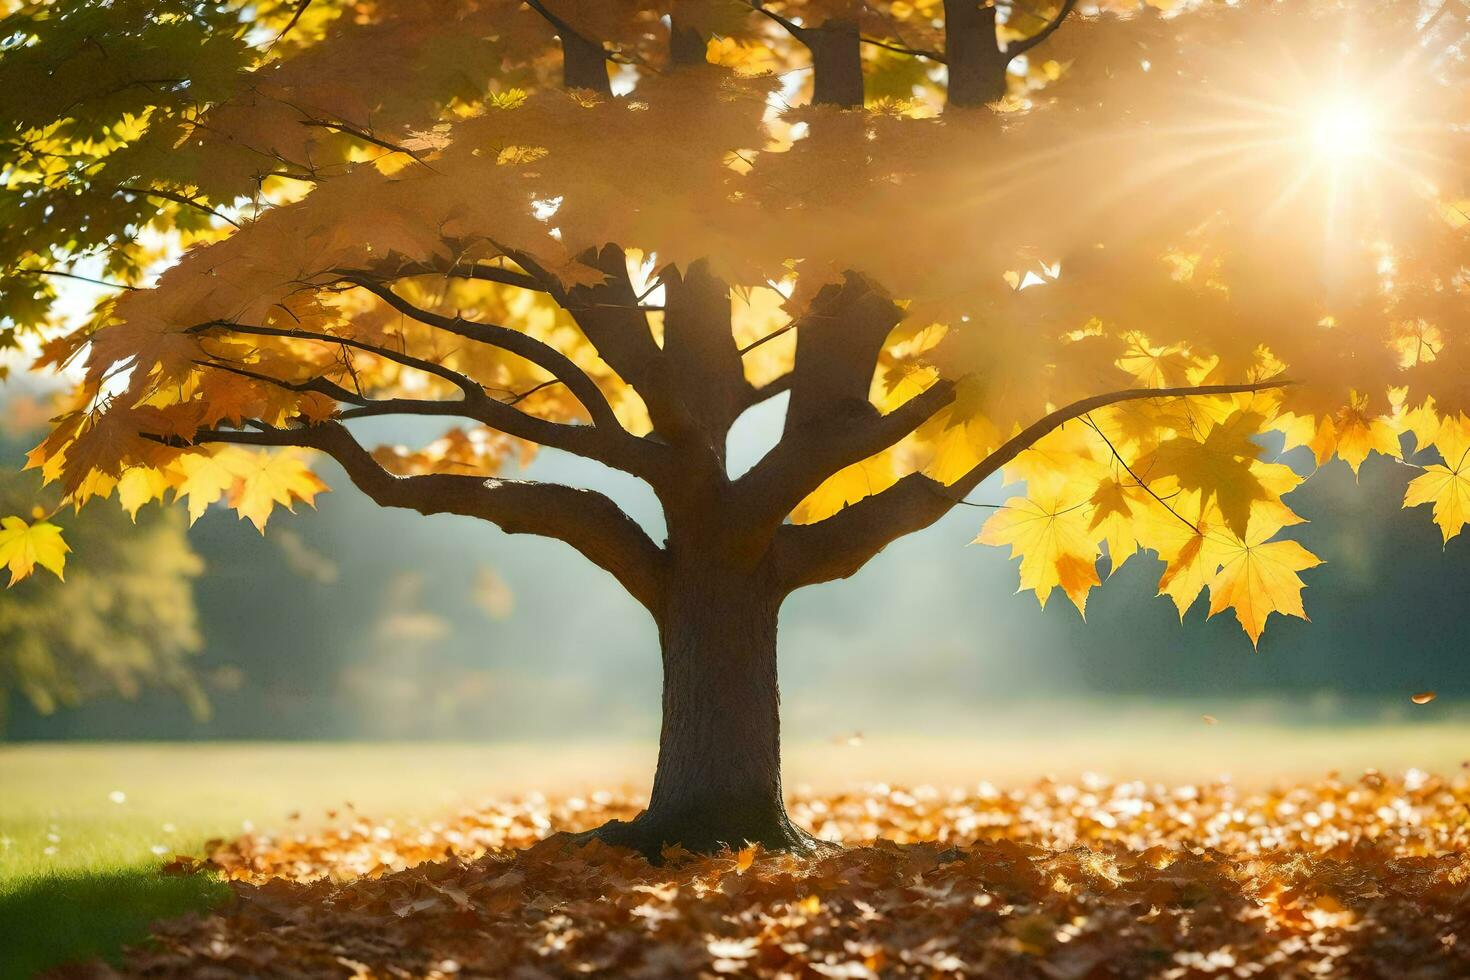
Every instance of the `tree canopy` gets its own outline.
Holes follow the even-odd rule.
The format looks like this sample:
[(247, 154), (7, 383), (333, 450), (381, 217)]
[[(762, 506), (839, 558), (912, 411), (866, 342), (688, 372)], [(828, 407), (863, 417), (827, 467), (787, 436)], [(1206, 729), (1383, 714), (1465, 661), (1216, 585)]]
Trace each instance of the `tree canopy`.
[[(74, 503), (116, 495), (129, 508), (173, 496), (197, 516), (221, 498), (263, 529), (273, 508), (311, 502), (324, 488), (303, 450), (327, 454), (379, 503), (471, 515), (572, 543), (653, 610), (663, 600), (663, 551), (601, 493), (493, 477), (542, 448), (574, 453), (648, 481), (669, 508), (723, 469), (724, 434), (742, 411), (779, 394), (789, 398), (782, 442), (720, 497), (786, 590), (849, 575), (896, 537), (931, 524), (999, 469), (1025, 486), (985, 520), (977, 538), (1020, 557), (1020, 583), (1044, 603), (1058, 588), (1083, 611), (1105, 553), (1113, 570), (1144, 548), (1167, 562), (1158, 588), (1184, 612), (1207, 590), (1212, 614), (1231, 610), (1254, 643), (1272, 612), (1305, 617), (1300, 574), (1319, 560), (1282, 533), (1301, 520), (1284, 499), (1305, 477), (1277, 453), (1301, 448), (1309, 466), (1382, 454), (1420, 468), (1404, 506), (1429, 505), (1447, 543), (1470, 519), (1470, 86), (1464, 6), (1385, 0), (1098, 3), (985, 7), (968, 2), (452, 0), (260, 3), (62, 0), (21, 6), (0, 24), (1, 343), (39, 352), (37, 367), (68, 369), (75, 391), (30, 461)], [(454, 418), (458, 424), (425, 446), (364, 447), (348, 423), (392, 414)], [(0, 537), (14, 580), (42, 563), (54, 531), (16, 516)], [(80, 325), (58, 312), (69, 276), (114, 287)]]

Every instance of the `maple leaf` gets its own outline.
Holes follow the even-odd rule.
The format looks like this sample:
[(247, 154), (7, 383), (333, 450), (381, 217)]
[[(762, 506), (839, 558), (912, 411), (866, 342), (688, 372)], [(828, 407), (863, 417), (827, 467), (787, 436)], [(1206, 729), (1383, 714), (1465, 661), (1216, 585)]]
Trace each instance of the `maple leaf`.
[[(1346, 462), (1356, 476), (1362, 464), (1372, 451), (1397, 459), (1402, 455), (1398, 436), (1390, 423), (1384, 419), (1370, 415), (1368, 397), (1357, 392), (1352, 392), (1349, 404), (1337, 413), (1331, 430), (1334, 434), (1332, 441), (1333, 449), (1338, 457)], [(1319, 462), (1323, 457), (1323, 447), (1317, 447)]]
[(1159, 595), (1167, 596), (1173, 601), (1182, 620), (1218, 568), (1224, 547), (1220, 535), (1225, 530), (1216, 509), (1206, 513), (1203, 508), (1196, 508), (1200, 516), (1191, 525), (1174, 514), (1152, 518), (1158, 525), (1153, 536), (1157, 548), (1166, 565), (1159, 582)]
[(1257, 508), (1252, 511), (1251, 525), (1244, 536), (1228, 535), (1215, 552), (1221, 567), (1210, 579), (1210, 617), (1231, 608), (1256, 647), (1269, 615), (1276, 613), (1307, 619), (1300, 594), (1305, 585), (1297, 573), (1320, 565), (1322, 561), (1294, 540), (1271, 540), (1285, 525), (1283, 516), (1269, 508)]
[(1470, 522), (1470, 418), (1462, 413), (1457, 418), (1444, 420), (1434, 438), (1434, 444), (1444, 462), (1427, 465), (1424, 473), (1408, 484), (1403, 503), (1404, 509), (1432, 502), (1434, 519), (1439, 526), (1445, 543), (1460, 533), (1465, 524)]
[(128, 514), (135, 523), (138, 510), (152, 500), (162, 500), (170, 486), (167, 474), (154, 468), (138, 466), (126, 469), (118, 479), (116, 488), (120, 504)]
[(63, 579), (66, 554), (71, 550), (63, 539), (61, 529), (47, 520), (39, 520), (32, 524), (19, 517), (11, 516), (0, 520), (0, 561), (10, 572), (10, 587), (31, 575), (37, 564)]
[(231, 457), (238, 457), (242, 452), (234, 447), (221, 447), (213, 450), (201, 449), (183, 453), (170, 464), (177, 478), (177, 496), (188, 498), (188, 510), (191, 526), (205, 513), (209, 506), (220, 499), (235, 484), (239, 463), (232, 464)]
[(1100, 553), (1092, 527), (1086, 499), (1077, 500), (1044, 488), (1032, 497), (1012, 497), (985, 522), (975, 542), (991, 545), (1010, 545), (1012, 558), (1020, 557), (1020, 590), (1034, 590), (1043, 608), (1054, 589), (1061, 588), (1083, 614), (1091, 587), (1101, 584), (1095, 565)]
[(1268, 493), (1253, 466), (1262, 451), (1253, 438), (1263, 428), (1264, 416), (1253, 411), (1237, 411), (1222, 423), (1212, 426), (1202, 440), (1189, 436), (1179, 436), (1163, 442), (1153, 454), (1140, 462), (1137, 470), (1152, 478), (1174, 477), (1182, 489), (1201, 492), (1204, 500), (1217, 503), (1227, 525), (1238, 533), (1244, 533), (1253, 501), (1268, 499)]
[(1147, 492), (1141, 487), (1125, 484), (1114, 478), (1100, 482), (1090, 501), (1092, 508), (1089, 529), (1098, 534), (1106, 544), (1110, 561), (1109, 576), (1121, 568), (1129, 558), (1136, 554), (1140, 546), (1136, 525), (1138, 514), (1148, 503)]
[(305, 463), (300, 452), (292, 450), (273, 452), (261, 450), (228, 457), (228, 464), (235, 477), (229, 493), (228, 501), (242, 519), (249, 519), (263, 535), (270, 515), (276, 505), (284, 506), (289, 511), (294, 511), (294, 502), (301, 501), (313, 507), (316, 495), (327, 490), (326, 486)]

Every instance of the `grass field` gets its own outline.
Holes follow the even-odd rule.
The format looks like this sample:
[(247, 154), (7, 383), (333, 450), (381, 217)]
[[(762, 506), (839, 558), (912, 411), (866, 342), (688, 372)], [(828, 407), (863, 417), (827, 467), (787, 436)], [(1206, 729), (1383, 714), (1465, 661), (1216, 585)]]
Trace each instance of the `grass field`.
[[(226, 891), (209, 877), (163, 877), (156, 870), (173, 854), (198, 854), (206, 840), (255, 828), (275, 830), (323, 822), (352, 810), (375, 817), (423, 821), (477, 799), (540, 791), (552, 793), (647, 785), (656, 749), (649, 743), (498, 745), (252, 744), (100, 745), (25, 745), (0, 748), (0, 977), (22, 977), (66, 959), (109, 954), (145, 936), (148, 922), (204, 908)], [(1443, 772), (1455, 771), (1470, 754), (1470, 723), (1454, 705), (1436, 704), (1433, 710), (1386, 724), (1300, 726), (1265, 718), (1247, 708), (1218, 708), (1217, 723), (1206, 723), (1195, 709), (1059, 710), (1040, 730), (1016, 717), (992, 714), (987, 724), (946, 739), (882, 733), (798, 741), (787, 750), (788, 784), (837, 790), (867, 783), (958, 785), (1026, 783), (1047, 774), (1067, 779), (1089, 769), (1124, 779), (1198, 783), (1227, 775), (1239, 783), (1258, 784), (1338, 770), (1350, 776), (1370, 766), (1388, 772), (1414, 768)]]

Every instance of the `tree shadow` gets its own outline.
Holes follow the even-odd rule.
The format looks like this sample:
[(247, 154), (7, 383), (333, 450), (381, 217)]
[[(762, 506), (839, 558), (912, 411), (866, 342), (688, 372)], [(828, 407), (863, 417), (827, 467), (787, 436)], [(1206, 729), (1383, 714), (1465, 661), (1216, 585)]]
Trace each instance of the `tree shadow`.
[(117, 962), (123, 948), (146, 941), (152, 923), (210, 909), (230, 896), (230, 889), (214, 874), (203, 872), (169, 876), (156, 867), (135, 867), (101, 871), (71, 872), (31, 877), (8, 885), (0, 895), (0, 980), (20, 980), (66, 963), (99, 959)]

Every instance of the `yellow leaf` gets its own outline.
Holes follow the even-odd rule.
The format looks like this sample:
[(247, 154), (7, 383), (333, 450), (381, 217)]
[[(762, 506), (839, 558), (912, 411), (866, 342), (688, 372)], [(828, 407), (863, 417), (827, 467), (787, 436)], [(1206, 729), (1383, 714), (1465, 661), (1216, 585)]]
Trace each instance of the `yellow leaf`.
[(1261, 508), (1253, 513), (1250, 527), (1245, 535), (1222, 545), (1221, 566), (1209, 582), (1211, 601), (1210, 616), (1232, 607), (1242, 627), (1256, 646), (1269, 614), (1278, 613), (1307, 619), (1300, 594), (1305, 585), (1297, 573), (1321, 565), (1321, 560), (1293, 540), (1269, 541), (1283, 527), (1279, 517), (1272, 517), (1269, 509)]
[(116, 482), (119, 502), (135, 523), (138, 509), (153, 500), (161, 500), (168, 488), (169, 484), (166, 474), (152, 467), (132, 467), (125, 471)]
[(1168, 596), (1175, 604), (1181, 620), (1219, 567), (1222, 548), (1217, 536), (1224, 530), (1223, 525), (1209, 523), (1203, 517), (1195, 523), (1198, 530), (1192, 530), (1176, 518), (1170, 516), (1181, 533), (1177, 547), (1169, 549), (1169, 553), (1161, 552), (1167, 563), (1159, 583), (1159, 594)]
[(1134, 486), (1126, 486), (1115, 479), (1108, 479), (1099, 484), (1090, 501), (1093, 506), (1090, 529), (1100, 534), (1107, 545), (1110, 562), (1110, 576), (1138, 551), (1140, 544), (1134, 524), (1134, 503), (1143, 502), (1146, 491)]
[(52, 572), (59, 578), (64, 578), (65, 555), (71, 550), (62, 538), (61, 528), (44, 520), (31, 524), (18, 517), (11, 516), (0, 520), (0, 561), (10, 572), (9, 586), (28, 577), (38, 565)]
[(1457, 535), (1470, 520), (1470, 419), (1461, 413), (1457, 418), (1444, 420), (1433, 442), (1445, 462), (1426, 466), (1423, 474), (1408, 484), (1403, 504), (1405, 508), (1433, 503), (1434, 520), (1440, 526), (1445, 543)]
[(1092, 587), (1100, 584), (1095, 562), (1100, 553), (1090, 526), (1090, 509), (1086, 504), (1057, 495), (1047, 494), (1038, 498), (1012, 497), (986, 521), (975, 542), (992, 545), (1011, 545), (1011, 558), (1020, 557), (1020, 590), (1034, 590), (1043, 608), (1053, 589), (1060, 587), (1084, 615), (1087, 596)]
[(1202, 441), (1191, 436), (1183, 435), (1164, 441), (1155, 452), (1135, 466), (1136, 471), (1150, 473), (1152, 478), (1175, 477), (1181, 489), (1201, 492), (1205, 501), (1213, 500), (1222, 511), (1226, 524), (1238, 534), (1245, 532), (1252, 502), (1268, 498), (1268, 489), (1262, 484), (1261, 473), (1256, 464), (1262, 448), (1251, 438), (1261, 431), (1265, 420), (1260, 413), (1239, 410), (1223, 422), (1212, 427)]
[(894, 484), (897, 478), (892, 451), (886, 451), (868, 459), (842, 469), (829, 478), (794, 509), (790, 519), (797, 524), (815, 523), (835, 514), (847, 506), (873, 494), (883, 491)]
[(1362, 463), (1373, 450), (1394, 458), (1400, 457), (1401, 449), (1397, 435), (1388, 421), (1368, 415), (1368, 399), (1354, 392), (1349, 406), (1337, 413), (1335, 451), (1337, 456), (1346, 461), (1356, 476)]
[(232, 466), (237, 478), (230, 491), (229, 502), (242, 519), (248, 519), (263, 533), (271, 512), (277, 504), (293, 511), (295, 501), (300, 500), (314, 506), (315, 495), (328, 489), (303, 461), (300, 453), (292, 450), (274, 453), (264, 451), (243, 454), (238, 458), (232, 458)]
[(221, 498), (234, 484), (237, 477), (235, 470), (230, 464), (232, 456), (247, 455), (236, 449), (226, 447), (212, 452), (188, 452), (173, 462), (172, 467), (181, 480), (177, 489), (178, 497), (188, 496), (188, 510), (191, 525), (201, 517), (210, 505)]

